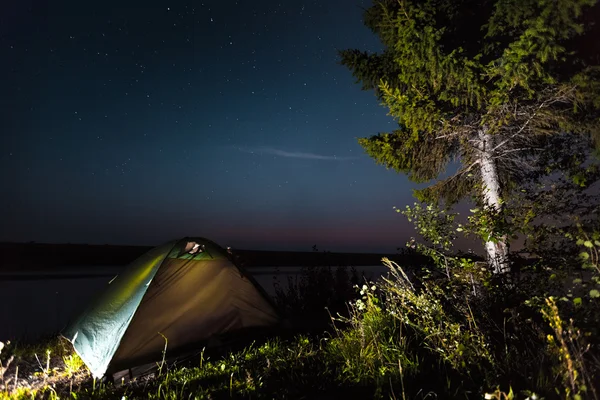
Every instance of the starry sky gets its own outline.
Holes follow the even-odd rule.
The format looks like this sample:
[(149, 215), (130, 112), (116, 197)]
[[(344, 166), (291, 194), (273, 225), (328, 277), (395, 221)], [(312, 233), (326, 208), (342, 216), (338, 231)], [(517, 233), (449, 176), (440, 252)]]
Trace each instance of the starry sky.
[(375, 164), (357, 143), (357, 138), (394, 129), (394, 122), (371, 92), (362, 91), (348, 70), (340, 65), (336, 49), (352, 48), (379, 51), (379, 40), (362, 24), (362, 11), (371, 1), (351, 0), (286, 0), (122, 1), (24, 0), (5, 4), (0, 15), (0, 182), (0, 241), (152, 245), (183, 236), (203, 236), (229, 246), (248, 249), (311, 251), (312, 244), (329, 251), (394, 252), (413, 235), (413, 227), (391, 208), (413, 203), (412, 189), (417, 187), (406, 178)]

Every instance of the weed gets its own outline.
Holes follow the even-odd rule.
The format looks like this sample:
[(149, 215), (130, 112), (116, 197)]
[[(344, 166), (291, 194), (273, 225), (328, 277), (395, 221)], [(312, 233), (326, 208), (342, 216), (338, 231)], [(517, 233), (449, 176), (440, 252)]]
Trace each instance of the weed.
[(555, 354), (558, 360), (557, 367), (557, 371), (563, 382), (564, 393), (565, 399), (581, 399), (583, 395), (589, 392), (594, 399), (598, 398), (592, 379), (586, 367), (584, 356), (590, 349), (590, 345), (585, 343), (580, 330), (574, 327), (572, 318), (566, 324), (561, 317), (555, 300), (552, 296), (546, 299), (546, 307), (542, 308), (542, 313), (548, 322), (553, 331), (553, 334), (548, 334), (547, 338), (550, 352)]

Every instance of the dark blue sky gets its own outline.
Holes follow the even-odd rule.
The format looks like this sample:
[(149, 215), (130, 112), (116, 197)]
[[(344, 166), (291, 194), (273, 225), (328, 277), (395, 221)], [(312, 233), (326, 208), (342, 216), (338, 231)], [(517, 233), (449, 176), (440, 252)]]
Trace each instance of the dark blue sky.
[(412, 226), (391, 208), (414, 202), (407, 178), (375, 164), (357, 143), (357, 138), (393, 129), (394, 123), (370, 92), (363, 92), (345, 67), (338, 64), (337, 48), (378, 49), (378, 39), (362, 24), (362, 9), (371, 2), (356, 0), (298, 1), (113, 1), (91, 2), (26, 0), (3, 6), (0, 16), (0, 95), (1, 102), (0, 177), (2, 184), (0, 241), (21, 241), (128, 244), (155, 244), (186, 235), (204, 236), (237, 248), (309, 250), (312, 245), (333, 251), (394, 251), (412, 235)]

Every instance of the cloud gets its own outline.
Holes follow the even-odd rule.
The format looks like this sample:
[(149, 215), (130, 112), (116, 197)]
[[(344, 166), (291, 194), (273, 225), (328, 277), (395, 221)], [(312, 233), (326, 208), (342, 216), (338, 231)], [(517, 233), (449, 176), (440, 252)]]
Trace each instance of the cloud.
[(291, 152), (275, 148), (269, 147), (261, 147), (251, 148), (237, 147), (240, 151), (259, 155), (268, 154), (282, 157), (306, 159), (338, 161), (353, 160), (357, 159), (357, 157), (340, 157), (333, 155), (325, 155), (313, 153), (299, 152)]

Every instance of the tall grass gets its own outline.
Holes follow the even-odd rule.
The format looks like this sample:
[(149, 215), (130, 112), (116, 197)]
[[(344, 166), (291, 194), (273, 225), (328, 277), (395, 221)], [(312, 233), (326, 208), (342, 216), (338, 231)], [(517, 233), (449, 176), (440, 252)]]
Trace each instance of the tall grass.
[(564, 314), (570, 314), (567, 301), (562, 314), (553, 297), (544, 297), (544, 307), (531, 300), (546, 292), (547, 286), (538, 279), (536, 287), (525, 283), (510, 286), (477, 281), (478, 291), (472, 291), (473, 280), (464, 278), (464, 270), (448, 270), (441, 278), (410, 279), (398, 265), (386, 260), (391, 274), (380, 283), (361, 287), (362, 298), (352, 303), (351, 316), (336, 319), (340, 327), (328, 350), (342, 368), (342, 378), (350, 382), (373, 386), (374, 392), (383, 397), (400, 395), (404, 398), (414, 398), (434, 393), (438, 396), (477, 398), (487, 393), (490, 398), (586, 398), (597, 398), (597, 368), (592, 353), (597, 352), (571, 318), (565, 323)]

